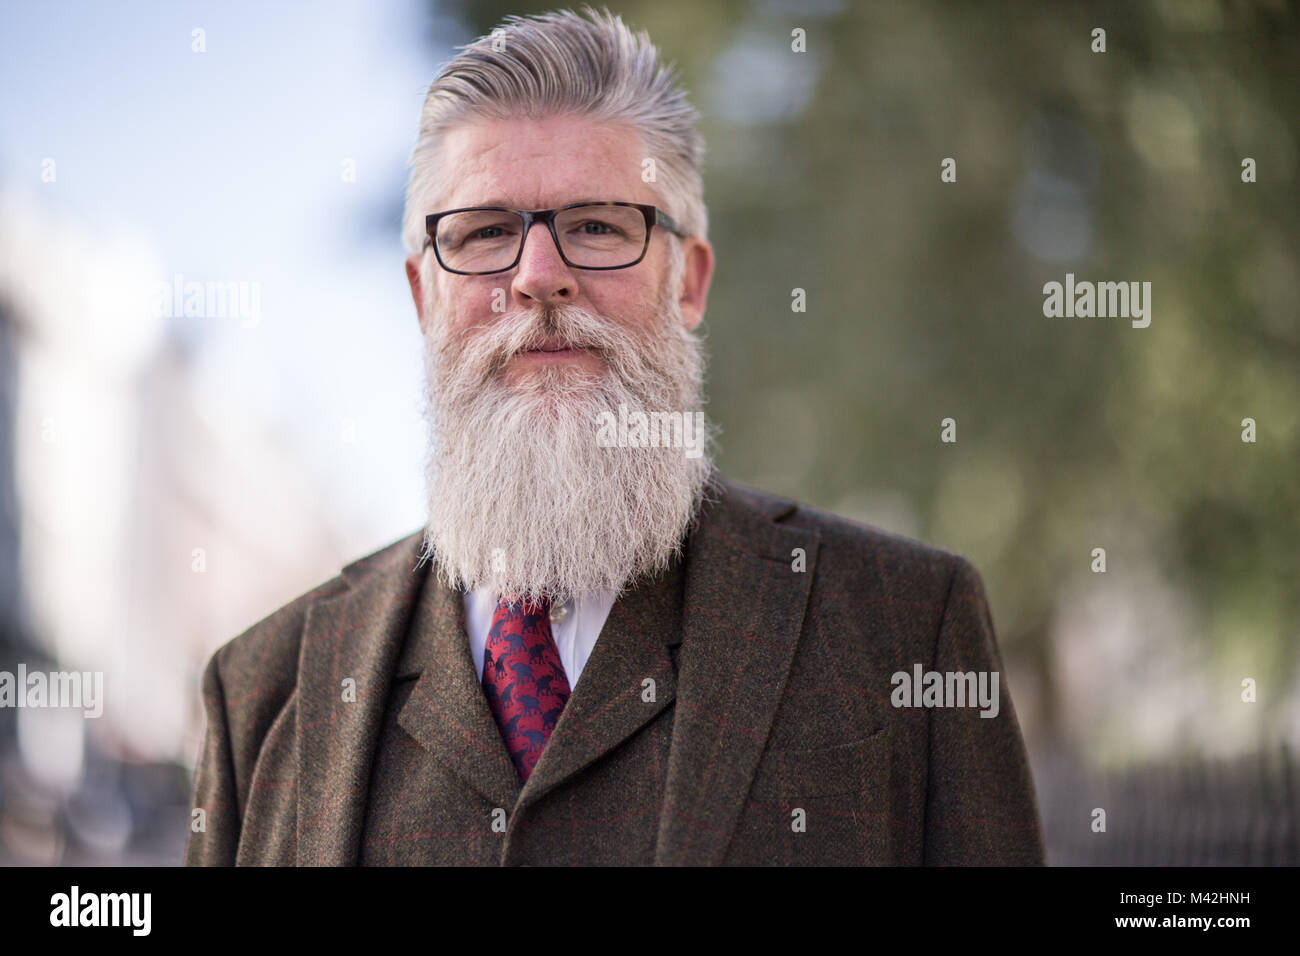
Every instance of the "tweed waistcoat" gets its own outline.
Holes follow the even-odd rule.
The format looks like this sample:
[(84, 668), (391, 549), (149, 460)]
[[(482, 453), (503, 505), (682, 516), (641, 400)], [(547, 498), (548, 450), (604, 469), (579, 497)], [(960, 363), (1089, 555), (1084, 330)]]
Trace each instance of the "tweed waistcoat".
[[(389, 694), (370, 785), (360, 860), (361, 865), (493, 865), (538, 857), (537, 846), (544, 842), (546, 863), (652, 864), (673, 729), (673, 706), (660, 696), (658, 668), (667, 665), (675, 675), (675, 656), (680, 645), (683, 592), (682, 561), (678, 557), (666, 572), (629, 590), (614, 605), (578, 682), (527, 785), (509, 779), (509, 759), (475, 674), (465, 628), (463, 596), (440, 582), (426, 569), (420, 597)], [(420, 744), (422, 733), (435, 721), (451, 721), (466, 743), (449, 766)], [(640, 678), (637, 661), (656, 660)], [(630, 686), (640, 693), (619, 696), (617, 689)], [(570, 834), (573, 839), (556, 841), (556, 833)]]

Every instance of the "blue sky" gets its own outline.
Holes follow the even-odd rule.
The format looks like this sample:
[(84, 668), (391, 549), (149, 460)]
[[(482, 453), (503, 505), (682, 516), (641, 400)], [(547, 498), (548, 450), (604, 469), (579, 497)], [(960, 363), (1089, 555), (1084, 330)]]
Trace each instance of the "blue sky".
[[(282, 432), (353, 526), (377, 544), (413, 529), (423, 520), (420, 338), (402, 269), (397, 217), (422, 94), (442, 61), (468, 38), (433, 20), (425, 4), (408, 0), (355, 3), (56, 3), (4, 3), (0, 48), (0, 187), (32, 196), (43, 215), (105, 243), (142, 242), (155, 251), (160, 280), (254, 281), (261, 285), (261, 320), (251, 329), (232, 319), (168, 318), (168, 331), (193, 345), (197, 357), (196, 398), (219, 417)], [(348, 452), (320, 438), (345, 417), (355, 420), (360, 441)], [(57, 182), (41, 182), (42, 162), (51, 157), (57, 163)], [(194, 29), (203, 29), (206, 52), (192, 51)], [(343, 162), (354, 163), (356, 182), (343, 182)]]

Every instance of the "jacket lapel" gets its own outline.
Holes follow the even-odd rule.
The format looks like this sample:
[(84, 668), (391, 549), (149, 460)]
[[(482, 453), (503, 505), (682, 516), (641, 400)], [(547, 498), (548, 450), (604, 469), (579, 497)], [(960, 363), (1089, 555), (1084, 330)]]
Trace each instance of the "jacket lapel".
[(398, 717), (398, 723), (448, 769), (499, 808), (513, 809), (520, 791), (520, 782), (482, 690), (481, 682), (475, 670), (469, 646), (462, 593), (446, 586), (431, 572), (413, 637), (421, 651), (422, 673)]
[(540, 798), (636, 733), (675, 700), (676, 680), (668, 646), (676, 638), (674, 624), (680, 612), (682, 574), (680, 557), (663, 574), (628, 591), (614, 603), (589, 659), (520, 797), (520, 808)]
[[(372, 760), (395, 667), (425, 574), (415, 570), (423, 535), (418, 532), (377, 553), (350, 564), (341, 571), (347, 589), (315, 599), (306, 612), (300, 655), (297, 695), (297, 860), (300, 865), (356, 865), (361, 836)], [(344, 680), (354, 681), (355, 700), (346, 700)]]
[[(816, 533), (773, 522), (795, 506), (775, 498), (753, 495), (720, 478), (715, 486), (722, 497), (707, 504), (688, 543), (683, 621), (674, 727), (655, 862), (662, 865), (701, 865), (721, 863), (740, 815), (784, 690), (806, 609), (820, 538)], [(795, 549), (804, 549), (807, 570), (794, 571)]]
[[(659, 864), (709, 864), (722, 862), (783, 692), (805, 612), (820, 539), (816, 533), (773, 523), (794, 505), (752, 495), (718, 478), (712, 488), (721, 496), (705, 506), (687, 543), (685, 558), (657, 582), (631, 591), (618, 600), (536, 769), (522, 790), (485, 700), (470, 657), (460, 595), (417, 564), (423, 538), (420, 532), (342, 569), (346, 589), (318, 597), (306, 610), (297, 693), (298, 766), (297, 860), (304, 865), (355, 865), (358, 859), (372, 762), (395, 669), (410, 627), (417, 626), (430, 658), (397, 721), (442, 763), (499, 807), (537, 799), (625, 740), (672, 703), (676, 708), (656, 857)], [(659, 626), (677, 574), (684, 575), (680, 658), (675, 678), (668, 647), (675, 637)], [(791, 570), (796, 547), (806, 552), (807, 571)], [(645, 678), (655, 680), (655, 701), (641, 697)], [(355, 701), (344, 701), (344, 679), (355, 680)]]

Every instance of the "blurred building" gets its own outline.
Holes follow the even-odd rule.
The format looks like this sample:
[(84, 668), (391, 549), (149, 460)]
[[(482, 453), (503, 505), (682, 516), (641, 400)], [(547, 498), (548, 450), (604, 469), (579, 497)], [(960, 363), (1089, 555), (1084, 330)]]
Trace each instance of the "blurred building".
[(192, 373), (205, 340), (177, 319), (152, 313), (148, 294), (164, 278), (155, 253), (130, 235), (94, 242), (74, 224), (58, 222), (21, 193), (0, 193), (0, 502), (0, 595), (3, 599), (3, 670), (102, 672), (105, 702), (99, 719), (65, 708), (0, 709), (0, 862), (177, 862), (186, 836), (190, 773), (204, 727), (196, 684), (211, 651), (296, 594), (333, 575), (345, 555), (330, 513), (285, 436), (271, 434), (267, 420), (238, 420), (196, 400)]

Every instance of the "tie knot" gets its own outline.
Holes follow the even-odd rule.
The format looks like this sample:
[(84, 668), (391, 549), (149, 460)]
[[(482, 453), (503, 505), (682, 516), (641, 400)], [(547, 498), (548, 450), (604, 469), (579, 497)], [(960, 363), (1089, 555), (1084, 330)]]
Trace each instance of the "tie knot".
[(543, 598), (536, 600), (520, 600), (517, 595), (501, 595), (498, 601), (498, 605), (509, 610), (518, 609), (519, 613), (528, 616), (544, 616), (548, 614), (550, 609), (549, 599)]

